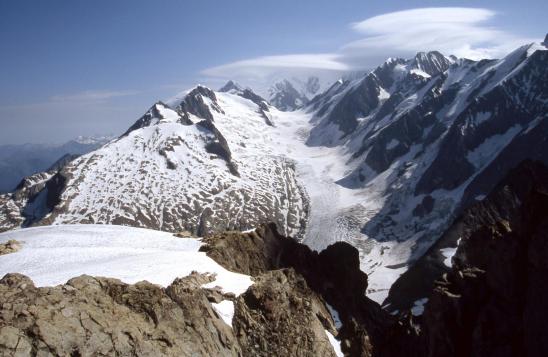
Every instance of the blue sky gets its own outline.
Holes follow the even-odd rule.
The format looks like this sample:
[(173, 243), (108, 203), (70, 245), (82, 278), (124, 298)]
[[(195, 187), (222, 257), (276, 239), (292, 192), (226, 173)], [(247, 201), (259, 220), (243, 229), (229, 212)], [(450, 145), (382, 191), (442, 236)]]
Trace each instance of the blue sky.
[[(49, 1), (5, 0), (0, 2), (0, 45), (0, 144), (30, 142), (60, 142), (76, 136), (122, 132), (158, 99), (165, 99), (197, 83), (216, 85), (229, 78), (251, 83), (265, 79), (273, 72), (315, 70), (333, 71), (366, 68), (389, 56), (404, 55), (434, 46), (465, 56), (497, 56), (518, 42), (543, 38), (548, 10), (547, 1), (281, 1), (237, 0), (231, 1), (100, 1)], [(457, 14), (447, 23), (438, 23), (437, 19), (454, 16), (455, 11), (401, 13), (397, 11), (438, 7), (476, 8)], [(432, 19), (432, 32), (446, 34), (430, 41), (416, 42), (424, 18)], [(453, 39), (451, 33), (459, 32), (467, 39)], [(393, 23), (402, 24), (387, 32), (383, 29)], [(371, 40), (380, 38), (385, 45), (379, 46)], [(419, 32), (406, 31), (412, 28)]]

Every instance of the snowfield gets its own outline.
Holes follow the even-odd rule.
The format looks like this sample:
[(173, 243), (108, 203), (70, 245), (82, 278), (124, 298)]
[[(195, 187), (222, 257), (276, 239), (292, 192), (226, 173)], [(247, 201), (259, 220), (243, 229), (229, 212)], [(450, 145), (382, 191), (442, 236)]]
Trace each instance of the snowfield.
[(17, 252), (0, 256), (0, 276), (10, 273), (19, 273), (29, 276), (37, 286), (53, 286), (66, 283), (71, 278), (82, 275), (100, 276), (119, 279), (127, 284), (133, 284), (144, 280), (165, 287), (172, 283), (175, 278), (187, 276), (193, 271), (216, 274), (216, 280), (207, 286), (220, 286), (224, 292), (231, 292), (238, 295), (246, 291), (252, 282), (249, 276), (228, 271), (198, 250), (202, 244), (198, 238), (178, 238), (169, 233), (147, 229), (108, 225), (56, 225), (15, 230), (0, 234), (0, 244), (12, 239), (22, 242), (22, 248)]

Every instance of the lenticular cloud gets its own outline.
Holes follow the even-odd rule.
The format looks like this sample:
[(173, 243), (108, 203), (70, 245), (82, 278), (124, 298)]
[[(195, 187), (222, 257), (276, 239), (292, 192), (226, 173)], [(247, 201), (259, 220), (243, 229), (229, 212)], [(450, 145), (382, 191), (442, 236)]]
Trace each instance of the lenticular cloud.
[(488, 21), (495, 17), (497, 13), (486, 9), (464, 8), (421, 8), (380, 15), (350, 25), (354, 31), (367, 36), (342, 47), (343, 58), (357, 66), (361, 62), (366, 62), (372, 52), (377, 54), (400, 53), (404, 56), (408, 56), (420, 51), (438, 50), (448, 55), (452, 54), (457, 56), (475, 59), (500, 56), (526, 41), (511, 34), (488, 25)]
[(375, 16), (362, 21), (350, 24), (350, 28), (361, 38), (346, 44), (331, 53), (280, 55), (263, 56), (230, 63), (207, 69), (202, 73), (211, 77), (228, 77), (245, 82), (254, 79), (267, 78), (275, 72), (312, 70), (345, 71), (362, 70), (372, 68), (390, 56), (411, 57), (417, 52), (437, 50), (446, 55), (476, 59), (501, 57), (521, 44), (538, 40), (536, 39), (525, 39), (495, 27), (490, 23), (498, 14), (490, 9), (472, 8), (442, 7), (444, 8), (421, 8), (395, 12)]

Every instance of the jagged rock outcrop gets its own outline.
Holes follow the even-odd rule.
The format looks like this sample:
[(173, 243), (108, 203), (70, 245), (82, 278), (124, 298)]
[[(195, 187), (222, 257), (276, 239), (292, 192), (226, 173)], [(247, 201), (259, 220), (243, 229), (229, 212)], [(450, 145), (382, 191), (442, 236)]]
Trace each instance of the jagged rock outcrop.
[(285, 111), (289, 111), (294, 110), (299, 107), (307, 103), (308, 99), (303, 94), (296, 90), (294, 86), (287, 80), (282, 80), (282, 81), (275, 83), (270, 90), (269, 97), (270, 103), (280, 110)]
[[(443, 236), (416, 265), (403, 275), (392, 289), (390, 301), (392, 309), (406, 309), (404, 301), (428, 298), (422, 317), (413, 319), (411, 325), (420, 326), (420, 332), (406, 342), (399, 338), (400, 344), (420, 346), (411, 356), (542, 356), (548, 355), (548, 329), (544, 323), (548, 317), (548, 290), (544, 281), (548, 271), (548, 168), (539, 162), (525, 161), (511, 172), (486, 198), (464, 211)], [(443, 255), (449, 251), (456, 251), (450, 260)]]
[(197, 125), (205, 129), (210, 131), (214, 136), (214, 140), (209, 141), (206, 145), (205, 148), (208, 153), (214, 154), (225, 160), (230, 171), (234, 176), (239, 176), (237, 166), (232, 160), (232, 154), (225, 138), (219, 130), (215, 126), (212, 121), (203, 120), (197, 123)]
[(235, 334), (239, 340), (244, 356), (271, 356), (275, 354), (281, 356), (335, 356), (334, 350), (329, 341), (326, 330), (335, 331), (332, 319), (322, 299), (309, 288), (305, 280), (292, 269), (285, 269), (267, 272), (255, 278), (255, 282), (249, 289), (236, 300), (233, 324)]
[(125, 137), (130, 133), (136, 130), (146, 127), (152, 126), (164, 121), (171, 121), (180, 123), (184, 125), (192, 125), (192, 121), (191, 121), (187, 112), (183, 110), (180, 110), (176, 112), (171, 111), (169, 107), (164, 103), (162, 101), (158, 101), (140, 118), (120, 137)]
[(54, 287), (36, 288), (30, 279), (18, 274), (9, 274), (0, 280), (0, 304), (2, 311), (0, 322), (0, 352), (4, 355), (30, 356), (35, 355), (80, 356), (102, 355), (177, 356), (212, 355), (221, 356), (238, 356), (241, 352), (229, 326), (225, 324), (210, 305), (203, 290), (187, 285), (184, 278), (175, 280), (167, 289), (145, 282), (128, 285), (115, 279), (99, 278), (84, 276), (72, 279), (64, 285)]
[(230, 270), (255, 276), (270, 270), (284, 268), (292, 268), (305, 279), (310, 288), (325, 299), (338, 313), (343, 324), (340, 334), (343, 344), (343, 351), (354, 356), (368, 356), (372, 354), (373, 346), (381, 351), (387, 342), (385, 336), (395, 323), (395, 319), (381, 309), (378, 304), (365, 297), (367, 286), (367, 275), (360, 270), (358, 251), (349, 244), (342, 242), (335, 243), (319, 253), (289, 238), (281, 236), (277, 231), (275, 225), (262, 225), (251, 233), (228, 232), (204, 238), (206, 245), (201, 248), (210, 257)]
[(209, 88), (202, 86), (197, 86), (185, 96), (178, 106), (175, 109), (179, 112), (190, 113), (200, 118), (211, 121), (215, 121), (213, 115), (210, 110), (210, 109), (220, 113), (224, 113), (223, 109), (218, 105), (215, 93)]
[(65, 187), (66, 181), (69, 174), (64, 171), (64, 164), (58, 168), (56, 167), (47, 172), (39, 173), (23, 178), (13, 193), (0, 195), (0, 233), (18, 226), (28, 226), (48, 215), (60, 201), (60, 196)]
[[(274, 352), (280, 355), (301, 356), (336, 356), (331, 339), (338, 335), (335, 322), (322, 296), (308, 286), (306, 279), (292, 268), (263, 272), (255, 277), (253, 285), (243, 294), (237, 297), (218, 288), (203, 288), (216, 279), (213, 275), (193, 273), (186, 277), (177, 279), (165, 289), (145, 281), (130, 285), (116, 279), (82, 276), (70, 280), (64, 285), (37, 288), (29, 278), (19, 274), (9, 274), (0, 280), (0, 354), (28, 356), (45, 354), (79, 356), (95, 355), (184, 356), (269, 356)], [(226, 300), (234, 302), (234, 316), (230, 327), (212, 304), (218, 304)], [(241, 234), (238, 239), (246, 239)]]

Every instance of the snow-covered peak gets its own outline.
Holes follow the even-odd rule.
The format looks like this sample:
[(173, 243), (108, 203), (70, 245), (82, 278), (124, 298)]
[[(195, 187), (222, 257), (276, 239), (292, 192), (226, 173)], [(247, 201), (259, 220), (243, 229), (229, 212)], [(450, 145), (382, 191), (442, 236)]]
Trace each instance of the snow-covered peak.
[(283, 78), (273, 81), (273, 83), (268, 90), (268, 99), (271, 104), (280, 110), (285, 111), (291, 111), (301, 107), (307, 104), (315, 97), (330, 88), (333, 83), (337, 78), (321, 78), (317, 76), (302, 77), (304, 78), (297, 77)]
[(265, 111), (269, 111), (269, 104), (264, 98), (257, 94), (250, 88), (245, 88), (231, 80), (230, 80), (218, 91), (221, 93), (228, 93), (236, 95), (251, 101), (257, 105), (261, 110)]
[(73, 142), (84, 145), (90, 145), (103, 144), (113, 139), (115, 137), (111, 135), (103, 135), (101, 136), (79, 136), (72, 140)]
[[(279, 113), (251, 90), (245, 89), (240, 93), (221, 93), (202, 86), (190, 90), (173, 108), (162, 102), (155, 103), (125, 134), (97, 150), (76, 159), (63, 168), (63, 173), (41, 186), (33, 185), (33, 193), (22, 195), (12, 202), (13, 196), (0, 196), (0, 201), (9, 200), (11, 205), (3, 205), (4, 211), (0, 210), (0, 228), (27, 225), (45, 219), (59, 223), (108, 223), (157, 228), (172, 231), (189, 230), (201, 234), (228, 229), (247, 229), (261, 222), (277, 222), (280, 229), (289, 235), (297, 236), (301, 222), (307, 214), (300, 189), (296, 184), (295, 171), (292, 162), (272, 153), (273, 114)], [(44, 198), (56, 195), (54, 205)], [(11, 219), (13, 213), (17, 220)]]
[(229, 80), (224, 86), (219, 89), (219, 92), (239, 92), (244, 90), (244, 87), (235, 82), (231, 80)]
[(453, 59), (445, 56), (437, 51), (433, 51), (429, 52), (420, 52), (416, 54), (414, 58), (410, 61), (409, 66), (412, 69), (416, 69), (428, 74), (430, 76), (432, 76), (444, 72), (454, 61)]
[(163, 102), (159, 101), (152, 106), (148, 111), (131, 126), (122, 136), (126, 136), (131, 132), (138, 129), (150, 126), (166, 123), (187, 123), (187, 118), (169, 107)]

